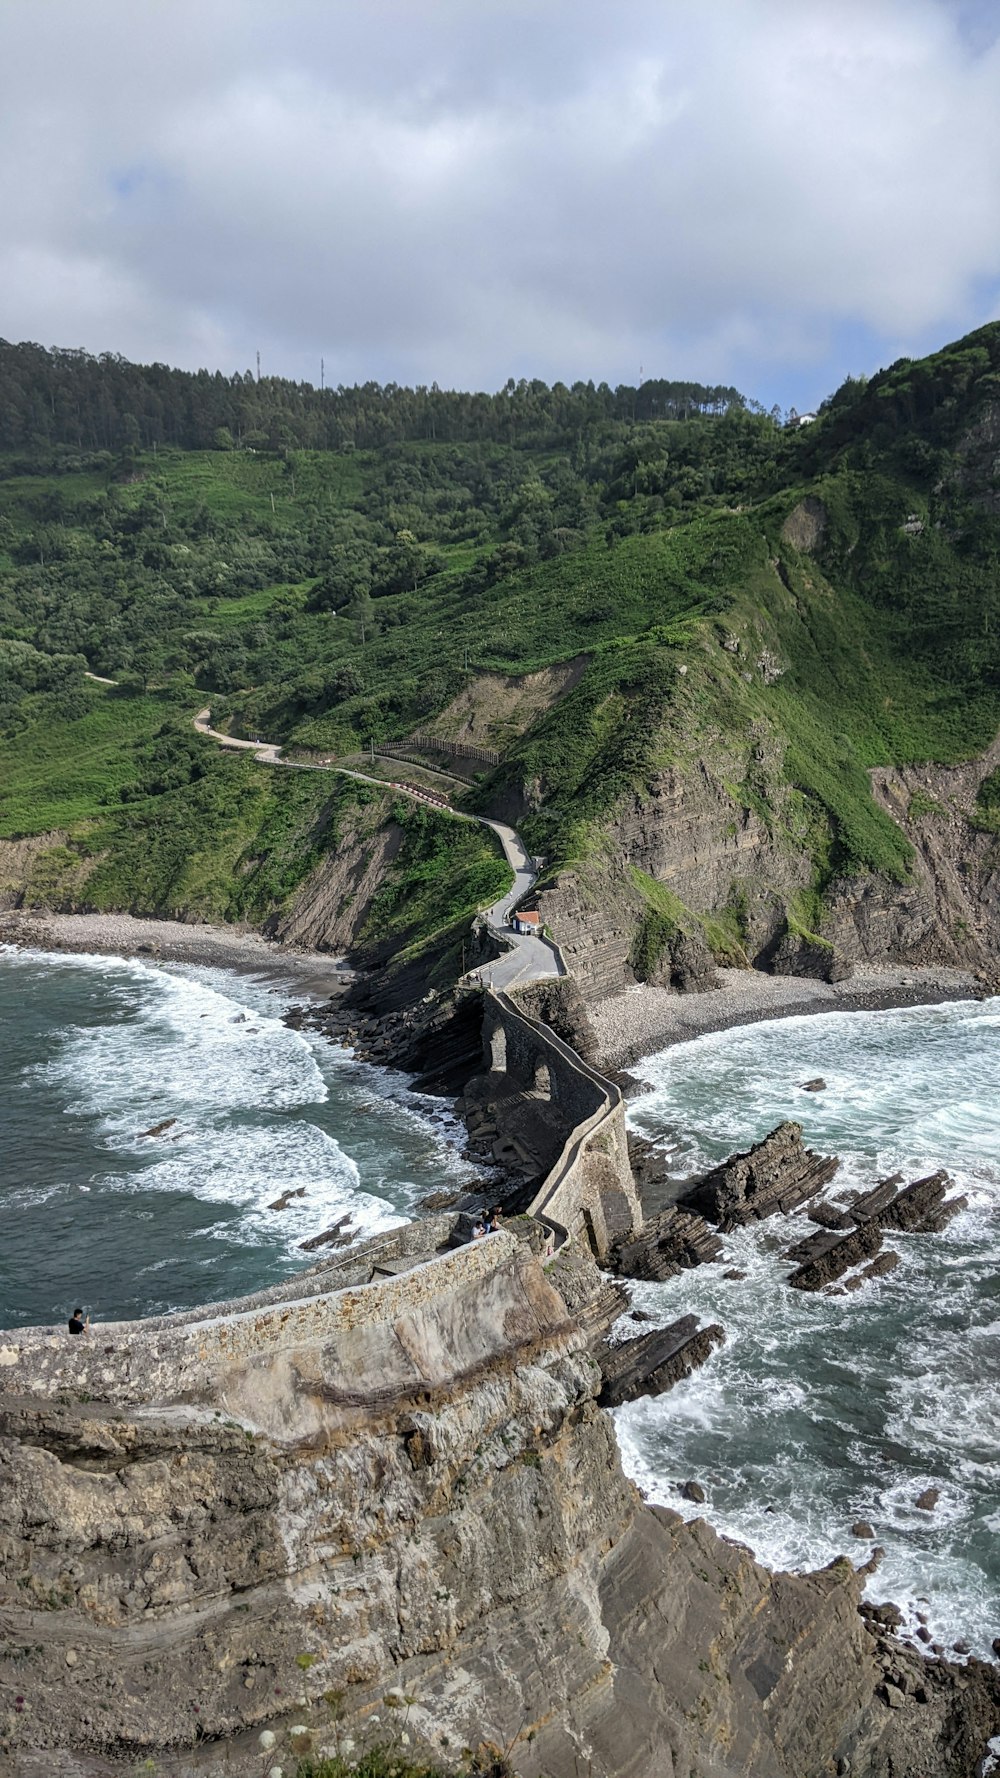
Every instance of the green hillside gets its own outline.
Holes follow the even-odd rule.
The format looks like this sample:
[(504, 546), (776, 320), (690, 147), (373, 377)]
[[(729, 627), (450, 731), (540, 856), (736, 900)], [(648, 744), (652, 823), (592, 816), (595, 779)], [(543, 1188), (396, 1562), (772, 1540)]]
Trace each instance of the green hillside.
[[(500, 723), (502, 763), (469, 791), (471, 807), (515, 812), (550, 871), (600, 850), (604, 825), (623, 799), (642, 797), (652, 772), (711, 749), (733, 759), (731, 792), (809, 858), (819, 897), (833, 876), (869, 869), (903, 879), (910, 864), (903, 833), (872, 802), (865, 769), (877, 763), (968, 758), (985, 748), (1000, 725), (1000, 326), (866, 384), (848, 382), (812, 426), (786, 430), (735, 392), (644, 384), (640, 392), (512, 385), (502, 398), (432, 392), (338, 391), (334, 402), (274, 381), (266, 387), (117, 364), (113, 396), (103, 397), (90, 360), (0, 347), (0, 386), (17, 391), (0, 457), (0, 838), (57, 834), (41, 882), (93, 905), (263, 921), (337, 843), (337, 806), (354, 792), (224, 755), (190, 730), (195, 709), (209, 703), (215, 725), (342, 757), (372, 741), (401, 740), (490, 679), (538, 673), (562, 662), (582, 663), (565, 695), (541, 700), (531, 722)], [(397, 929), (387, 912), (416, 896), (422, 868), (415, 853), (398, 864), (397, 889), (383, 901), (386, 930), (405, 943), (463, 916), (497, 877), (487, 838), (452, 847), (448, 887)]]

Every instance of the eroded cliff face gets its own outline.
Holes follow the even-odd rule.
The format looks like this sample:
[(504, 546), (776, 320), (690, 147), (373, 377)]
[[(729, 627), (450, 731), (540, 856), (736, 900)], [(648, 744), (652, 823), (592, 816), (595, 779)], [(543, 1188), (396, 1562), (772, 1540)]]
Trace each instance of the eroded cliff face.
[(977, 792), (982, 781), (1000, 767), (1000, 738), (983, 757), (952, 768), (929, 765), (877, 769), (871, 774), (874, 796), (906, 834), (915, 849), (912, 881), (905, 885), (895, 885), (873, 876), (838, 884), (830, 898), (823, 933), (845, 954), (875, 962), (883, 958), (899, 962), (960, 964), (995, 975), (1000, 944), (1000, 834), (983, 831), (973, 824)]
[[(733, 776), (742, 775), (746, 762), (731, 762), (727, 756), (668, 767), (656, 775), (646, 796), (633, 796), (617, 810), (606, 831), (606, 843), (583, 866), (562, 873), (538, 898), (544, 920), (557, 936), (570, 971), (590, 998), (615, 993), (636, 979), (629, 959), (647, 904), (633, 877), (633, 868), (660, 884), (696, 915), (732, 914), (746, 940), (742, 948), (747, 961), (783, 928), (787, 899), (808, 886), (811, 867), (807, 855), (776, 836), (758, 813), (743, 806), (727, 787), (726, 764), (734, 764)], [(754, 745), (762, 767), (767, 757), (762, 740)]]
[(523, 1778), (693, 1778), (695, 1774), (817, 1778), (850, 1757), (852, 1773), (971, 1773), (996, 1712), (979, 1677), (962, 1691), (944, 1666), (889, 1708), (876, 1644), (856, 1611), (862, 1580), (844, 1560), (816, 1577), (773, 1576), (701, 1523), (645, 1508), (622, 1472), (611, 1419), (594, 1404), (600, 1376), (579, 1321), (529, 1251), (506, 1234), (366, 1285), (369, 1272), (418, 1257), (404, 1235), (301, 1278), (295, 1302), (275, 1290), (224, 1315), (96, 1328), (86, 1343), (57, 1334), (6, 1334), (0, 1342), (0, 1611), (0, 1757), (7, 1772), (32, 1775), (62, 1758), (155, 1759), (165, 1772), (197, 1770), (241, 1768), (262, 1725), (307, 1721), (318, 1747), (334, 1738), (324, 1693), (343, 1691), (347, 1728), (364, 1720), (393, 1687), (407, 1696), (409, 1732), (445, 1752), (486, 1739), (508, 1746)]
[[(651, 878), (708, 925), (722, 922), (727, 943), (738, 929), (746, 961), (808, 975), (836, 964), (947, 964), (995, 972), (1000, 943), (1000, 835), (979, 830), (973, 820), (979, 784), (1000, 766), (1000, 739), (986, 755), (955, 768), (926, 765), (876, 769), (871, 774), (873, 794), (915, 848), (911, 876), (902, 883), (871, 873), (840, 879), (830, 888), (818, 933), (833, 952), (813, 957), (807, 942), (785, 939), (789, 908), (810, 883), (812, 863), (789, 821), (768, 823), (732, 793), (729, 756), (717, 754), (659, 772), (646, 795), (621, 805), (606, 830), (606, 843), (581, 866), (564, 872), (539, 897), (539, 905), (588, 999), (619, 992), (636, 978), (630, 959), (647, 906), (632, 870)], [(749, 751), (780, 816), (785, 799), (768, 739), (760, 736)]]

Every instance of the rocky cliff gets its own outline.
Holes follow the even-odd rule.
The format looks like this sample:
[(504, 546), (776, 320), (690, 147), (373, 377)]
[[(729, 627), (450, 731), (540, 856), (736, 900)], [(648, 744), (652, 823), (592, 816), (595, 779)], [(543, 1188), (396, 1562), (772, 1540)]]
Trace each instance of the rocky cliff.
[(523, 1777), (732, 1778), (816, 1778), (836, 1770), (882, 1778), (902, 1772), (969, 1775), (999, 1717), (993, 1670), (922, 1662), (881, 1642), (857, 1613), (862, 1579), (844, 1559), (816, 1576), (772, 1575), (700, 1522), (646, 1507), (623, 1475), (611, 1420), (594, 1401), (602, 1381), (581, 1322), (537, 1260), (508, 1234), (450, 1252), (446, 1219), (387, 1235), (295, 1282), (225, 1311), (95, 1329), (87, 1342), (44, 1331), (7, 1334), (0, 1342), (0, 1607), (0, 1761), (14, 1775), (154, 1758), (165, 1772), (212, 1769), (249, 1770), (254, 1736), (264, 1724), (304, 1723), (316, 1748), (332, 1741), (331, 1698), (344, 1734), (377, 1713), (387, 1692), (407, 1698), (409, 1732), (446, 1755), (485, 1738), (505, 1747)]
[[(870, 870), (832, 879), (815, 914), (817, 931), (803, 930), (797, 911), (810, 885), (814, 865), (794, 833), (793, 790), (782, 782), (776, 737), (760, 734), (741, 750), (719, 735), (705, 755), (659, 770), (646, 790), (623, 801), (607, 824), (605, 840), (581, 865), (559, 872), (537, 901), (587, 999), (614, 994), (638, 978), (678, 986), (665, 951), (666, 968), (643, 969), (636, 954), (644, 923), (657, 912), (656, 886), (667, 892), (665, 924), (722, 960), (803, 975), (839, 976), (857, 963), (949, 964), (995, 972), (1000, 943), (1000, 837), (977, 824), (977, 791), (1000, 766), (1000, 739), (980, 758), (952, 767), (925, 765), (876, 768), (870, 773), (874, 800), (892, 819), (913, 848), (912, 865), (904, 882)], [(734, 786), (753, 765), (770, 801), (754, 808)]]

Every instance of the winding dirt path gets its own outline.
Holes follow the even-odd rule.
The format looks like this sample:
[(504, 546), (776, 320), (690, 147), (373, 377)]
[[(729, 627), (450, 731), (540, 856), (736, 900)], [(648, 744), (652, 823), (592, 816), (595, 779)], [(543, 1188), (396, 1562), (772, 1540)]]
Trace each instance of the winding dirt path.
[(459, 820), (477, 823), (491, 829), (497, 835), (515, 878), (510, 891), (483, 911), (491, 929), (509, 948), (503, 956), (473, 972), (487, 985), (501, 990), (515, 983), (557, 976), (565, 972), (557, 949), (542, 938), (514, 932), (508, 922), (514, 908), (528, 895), (537, 878), (532, 859), (516, 830), (506, 824), (449, 808), (443, 799), (404, 782), (389, 781), (343, 766), (284, 760), (281, 745), (261, 740), (241, 740), (212, 729), (209, 706), (202, 709), (192, 718), (195, 730), (228, 750), (248, 752), (261, 763), (293, 770), (332, 772), (396, 792)]

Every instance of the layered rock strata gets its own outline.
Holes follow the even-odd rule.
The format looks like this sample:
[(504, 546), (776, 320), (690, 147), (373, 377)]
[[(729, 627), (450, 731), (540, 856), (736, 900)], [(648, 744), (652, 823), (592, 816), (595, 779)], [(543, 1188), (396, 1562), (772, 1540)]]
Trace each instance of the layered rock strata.
[[(903, 1187), (898, 1174), (881, 1182), (868, 1193), (859, 1195), (845, 1211), (833, 1210), (834, 1226), (800, 1240), (787, 1250), (785, 1257), (797, 1263), (787, 1281), (793, 1288), (815, 1292), (844, 1277), (864, 1260), (872, 1260), (857, 1281), (885, 1275), (899, 1263), (899, 1256), (893, 1252), (881, 1253), (885, 1232), (938, 1233), (969, 1202), (965, 1196), (947, 1197), (952, 1181), (943, 1169)], [(852, 1222), (856, 1225), (847, 1234), (839, 1231)]]
[(602, 1406), (615, 1407), (644, 1395), (659, 1395), (670, 1389), (706, 1361), (725, 1337), (723, 1328), (718, 1323), (700, 1329), (696, 1315), (687, 1315), (664, 1327), (616, 1344), (605, 1344), (597, 1354), (603, 1377), (599, 1400)]
[[(392, 1687), (408, 1696), (410, 1732), (447, 1753), (485, 1738), (508, 1747), (522, 1777), (683, 1778), (710, 1771), (718, 1778), (820, 1778), (840, 1760), (878, 1778), (904, 1770), (964, 1774), (999, 1721), (992, 1669), (959, 1676), (943, 1665), (889, 1709), (876, 1645), (857, 1613), (862, 1579), (844, 1559), (816, 1576), (772, 1575), (700, 1522), (645, 1508), (622, 1473), (611, 1421), (595, 1404), (602, 1380), (578, 1320), (533, 1255), (504, 1234), (420, 1265), (424, 1236), (403, 1232), (297, 1279), (295, 1301), (271, 1291), (226, 1313), (96, 1328), (85, 1342), (46, 1332), (7, 1334), (0, 1345), (1, 1758), (14, 1774), (152, 1759), (168, 1774), (248, 1769), (260, 1727), (305, 1718), (319, 1749), (333, 1740), (324, 1694), (343, 1692), (344, 1732), (362, 1724)], [(393, 1256), (411, 1270), (330, 1293), (323, 1285), (377, 1274)]]
[(636, 1238), (617, 1248), (614, 1255), (614, 1269), (624, 1277), (648, 1281), (664, 1281), (700, 1264), (723, 1258), (723, 1244), (717, 1233), (703, 1217), (684, 1207), (672, 1206), (644, 1224)]
[(684, 1205), (718, 1226), (723, 1233), (774, 1214), (788, 1214), (802, 1207), (831, 1180), (840, 1164), (838, 1157), (822, 1157), (803, 1146), (801, 1125), (786, 1121), (748, 1151), (729, 1158), (708, 1173), (685, 1196)]

